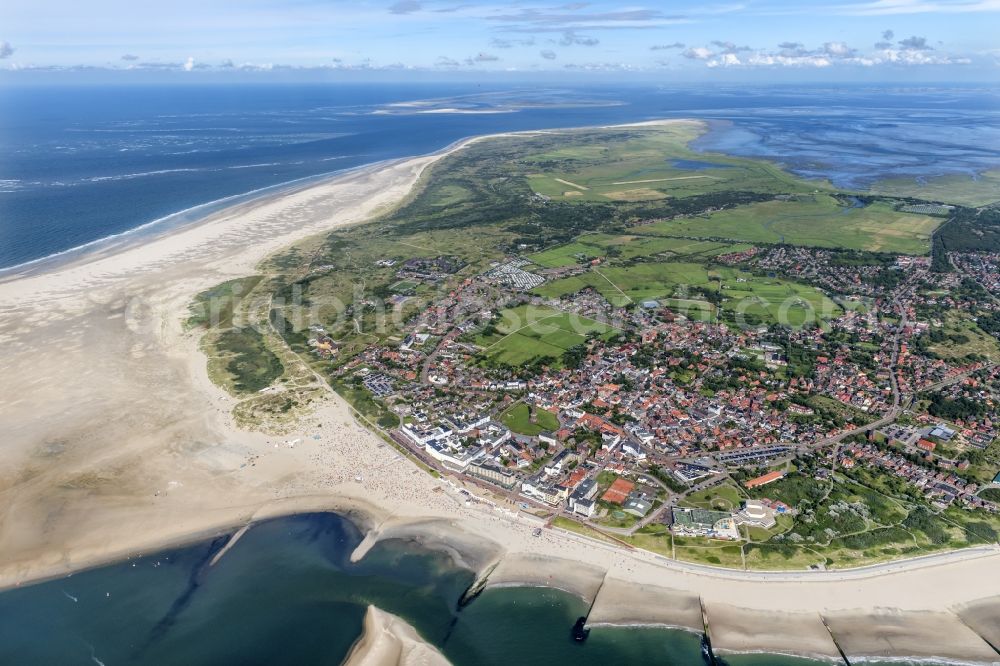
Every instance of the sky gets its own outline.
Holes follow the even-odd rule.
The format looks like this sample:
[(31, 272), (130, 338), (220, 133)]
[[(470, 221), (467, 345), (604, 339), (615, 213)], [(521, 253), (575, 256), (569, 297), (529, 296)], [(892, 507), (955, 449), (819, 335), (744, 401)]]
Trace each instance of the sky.
[(164, 3), (135, 0), (4, 0), (0, 5), (0, 75), (22, 79), (103, 75), (138, 80), (167, 76), (174, 80), (262, 79), (290, 80), (314, 77), (481, 78), (522, 75), (572, 78), (586, 73), (611, 79), (734, 80), (875, 80), (1000, 82), (1000, 0), (661, 0), (657, 2), (482, 2), (474, 0), (172, 0)]

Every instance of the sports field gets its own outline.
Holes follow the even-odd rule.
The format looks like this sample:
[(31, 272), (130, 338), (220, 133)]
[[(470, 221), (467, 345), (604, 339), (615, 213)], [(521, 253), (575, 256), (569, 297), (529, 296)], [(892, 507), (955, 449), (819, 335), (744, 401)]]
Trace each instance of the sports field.
[(846, 207), (828, 194), (813, 194), (786, 200), (762, 202), (717, 212), (710, 215), (676, 219), (638, 227), (639, 232), (665, 235), (729, 239), (752, 242), (779, 243), (820, 247), (832, 247), (920, 255), (929, 253), (931, 233), (943, 222), (942, 218), (895, 211), (889, 202), (878, 202), (862, 207)]

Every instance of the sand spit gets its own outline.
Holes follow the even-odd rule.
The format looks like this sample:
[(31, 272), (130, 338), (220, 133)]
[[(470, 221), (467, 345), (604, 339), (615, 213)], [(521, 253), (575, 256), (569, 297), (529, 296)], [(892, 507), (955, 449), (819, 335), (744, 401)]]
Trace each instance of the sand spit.
[(773, 650), (775, 645), (782, 645), (781, 652), (817, 659), (834, 661), (842, 663), (842, 657), (828, 630), (818, 614), (772, 612), (764, 614), (722, 603), (706, 603), (705, 607), (713, 649), (721, 653), (734, 652), (765, 652)]
[(917, 659), (945, 658), (949, 660), (972, 664), (1000, 664), (1000, 656), (971, 629), (953, 614), (937, 612), (906, 612), (884, 609), (824, 614), (824, 619), (841, 648), (850, 660), (885, 659), (902, 655)]
[(1000, 598), (991, 598), (967, 605), (958, 610), (958, 615), (961, 620), (1000, 653)]
[(526, 554), (509, 554), (502, 559), (490, 575), (485, 589), (501, 587), (545, 587), (557, 589), (573, 594), (583, 599), (588, 606), (593, 603), (604, 581), (605, 572), (602, 568), (578, 562)]
[(500, 545), (485, 538), (473, 535), (456, 522), (438, 519), (417, 520), (397, 519), (388, 519), (369, 531), (349, 557), (352, 562), (360, 561), (377, 543), (392, 540), (410, 541), (428, 549), (446, 553), (455, 565), (475, 572), (479, 572), (496, 562), (502, 551)]
[(343, 666), (447, 666), (451, 663), (432, 646), (424, 641), (413, 627), (398, 617), (369, 605), (364, 621), (363, 633), (353, 647), (345, 661)]
[(636, 625), (661, 626), (686, 629), (699, 632), (703, 632), (703, 620), (700, 602), (697, 596), (686, 592), (650, 585), (642, 585), (608, 576), (601, 587), (588, 617), (588, 625), (616, 625), (623, 626)]

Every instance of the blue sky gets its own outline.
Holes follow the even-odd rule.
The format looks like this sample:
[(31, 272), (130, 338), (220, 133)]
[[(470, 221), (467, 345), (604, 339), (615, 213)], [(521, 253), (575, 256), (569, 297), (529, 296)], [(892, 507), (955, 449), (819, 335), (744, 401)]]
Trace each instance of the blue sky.
[(22, 78), (49, 72), (126, 71), (132, 74), (173, 72), (196, 78), (256, 75), (289, 78), (325, 73), (359, 76), (387, 72), (399, 75), (484, 76), (489, 72), (564, 74), (602, 71), (605, 77), (655, 77), (695, 81), (706, 77), (837, 80), (1000, 80), (1000, 0), (768, 0), (624, 2), (484, 2), (457, 0), (375, 0), (359, 2), (306, 0), (176, 0), (166, 3), (131, 0), (4, 0), (0, 9), (0, 69), (17, 71)]

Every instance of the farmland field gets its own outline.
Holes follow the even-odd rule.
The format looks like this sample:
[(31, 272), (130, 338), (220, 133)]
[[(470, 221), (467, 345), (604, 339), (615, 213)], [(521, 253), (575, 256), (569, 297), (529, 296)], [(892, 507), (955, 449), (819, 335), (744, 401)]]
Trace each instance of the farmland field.
[(828, 194), (815, 194), (793, 199), (762, 202), (717, 212), (707, 216), (688, 217), (655, 223), (636, 228), (644, 233), (678, 236), (729, 239), (752, 242), (781, 243), (820, 247), (833, 247), (920, 255), (928, 253), (930, 235), (943, 219), (925, 215), (897, 212), (886, 202), (878, 202), (862, 207), (846, 207)]

